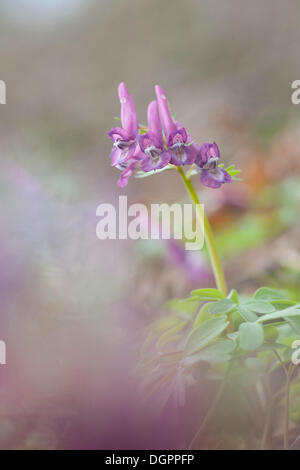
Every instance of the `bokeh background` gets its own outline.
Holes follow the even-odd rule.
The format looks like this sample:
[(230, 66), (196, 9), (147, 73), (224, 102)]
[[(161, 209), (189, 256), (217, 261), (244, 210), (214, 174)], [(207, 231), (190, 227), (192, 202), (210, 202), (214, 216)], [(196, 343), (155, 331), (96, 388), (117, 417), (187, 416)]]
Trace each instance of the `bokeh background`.
[(110, 167), (109, 156), (111, 144), (105, 132), (115, 125), (114, 117), (119, 115), (118, 82), (125, 81), (134, 97), (141, 122), (145, 122), (147, 103), (154, 98), (154, 86), (157, 82), (166, 89), (169, 101), (177, 118), (199, 142), (216, 140), (221, 148), (223, 162), (242, 168), (244, 179), (217, 191), (203, 188), (195, 181), (215, 229), (218, 246), (224, 260), (229, 286), (248, 294), (261, 285), (283, 287), (297, 297), (300, 279), (299, 230), (300, 179), (300, 141), (299, 108), (291, 103), (291, 83), (299, 78), (300, 4), (298, 0), (209, 1), (201, 0), (2, 0), (0, 4), (0, 78), (7, 84), (7, 105), (0, 105), (0, 336), (7, 344), (7, 366), (0, 366), (0, 448), (51, 449), (55, 448), (98, 449), (176, 448), (180, 443), (179, 421), (171, 415), (161, 415), (155, 397), (144, 397), (137, 368), (140, 347), (148, 324), (164, 311), (163, 302), (175, 296), (185, 296), (192, 288), (214, 285), (203, 253), (186, 253), (178, 242), (99, 241), (96, 237), (96, 208), (101, 202), (117, 203), (119, 194), (127, 194), (130, 203), (173, 202), (185, 200), (184, 188), (180, 186), (177, 174), (170, 172), (141, 180), (132, 178), (126, 190), (117, 188), (118, 171)]

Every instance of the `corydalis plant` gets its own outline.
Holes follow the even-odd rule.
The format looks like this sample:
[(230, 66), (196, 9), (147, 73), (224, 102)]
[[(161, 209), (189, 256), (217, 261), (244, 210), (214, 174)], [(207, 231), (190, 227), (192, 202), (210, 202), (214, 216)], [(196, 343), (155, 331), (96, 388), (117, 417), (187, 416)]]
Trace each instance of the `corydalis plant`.
[(200, 180), (205, 186), (216, 189), (221, 187), (225, 183), (230, 182), (240, 172), (232, 166), (224, 170), (223, 165), (219, 163), (220, 155), (219, 149), (216, 143), (205, 143), (200, 145), (194, 141), (183, 126), (172, 118), (164, 91), (158, 84), (155, 88), (156, 100), (151, 102), (148, 107), (148, 128), (139, 124), (134, 102), (124, 82), (118, 86), (118, 92), (121, 105), (121, 127), (116, 127), (110, 130), (108, 134), (114, 145), (110, 156), (112, 166), (122, 171), (118, 183), (119, 187), (125, 187), (132, 174), (139, 177), (149, 176), (167, 169), (177, 169), (182, 178), (188, 193), (198, 213), (200, 220), (204, 220), (204, 228), (206, 244), (217, 286), (223, 294), (226, 294), (226, 285), (223, 270), (216, 250), (210, 225), (204, 214), (191, 180), (192, 175), (200, 173)]
[[(232, 166), (225, 170), (220, 162), (220, 152), (216, 143), (205, 143), (200, 145), (193, 140), (182, 125), (172, 119), (164, 91), (156, 85), (156, 101), (152, 101), (148, 108), (148, 128), (139, 125), (133, 101), (124, 83), (119, 86), (122, 126), (113, 129), (108, 133), (114, 143), (111, 155), (112, 165), (122, 171), (118, 184), (122, 187), (126, 185), (130, 176), (144, 177), (169, 169), (176, 169), (180, 175), (199, 216), (204, 222), (204, 235), (207, 252), (215, 278), (217, 289), (195, 289), (188, 298), (171, 300), (166, 306), (170, 313), (159, 319), (150, 327), (142, 351), (140, 369), (146, 376), (147, 392), (163, 390), (162, 405), (172, 400), (178, 406), (186, 406), (183, 416), (189, 418), (183, 427), (188, 430), (183, 438), (188, 448), (205, 447), (205, 436), (209, 434), (216, 448), (220, 447), (224, 430), (232, 440), (232, 424), (237, 427), (237, 423), (230, 419), (224, 423), (218, 422), (219, 417), (228, 407), (232, 414), (238, 413), (247, 416), (247, 426), (238, 430), (239, 444), (233, 443), (230, 448), (239, 448), (242, 439), (244, 448), (290, 448), (290, 421), (299, 422), (300, 387), (297, 383), (298, 374), (295, 365), (291, 360), (294, 341), (300, 338), (300, 303), (282, 292), (267, 288), (259, 288), (252, 297), (242, 297), (233, 289), (228, 294), (223, 270), (209, 222), (204, 213), (191, 179), (194, 174), (200, 174), (200, 182), (209, 188), (218, 189), (225, 183), (232, 181), (239, 172)], [(201, 399), (189, 404), (190, 389), (200, 388), (200, 395), (206, 388), (208, 397), (215, 390), (206, 409), (200, 410), (198, 425), (193, 424), (193, 419), (201, 404)], [(299, 428), (293, 428), (295, 440), (300, 433)], [(275, 430), (275, 414), (280, 426)]]

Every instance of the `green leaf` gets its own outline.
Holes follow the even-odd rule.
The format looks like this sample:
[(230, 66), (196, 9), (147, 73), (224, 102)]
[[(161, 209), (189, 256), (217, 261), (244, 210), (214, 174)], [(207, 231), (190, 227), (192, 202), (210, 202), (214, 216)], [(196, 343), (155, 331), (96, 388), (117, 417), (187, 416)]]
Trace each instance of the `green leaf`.
[[(255, 353), (256, 354), (260, 352), (264, 352), (273, 351), (279, 349), (286, 349), (287, 347), (286, 345), (279, 343), (263, 343), (260, 347), (256, 348)], [(240, 351), (240, 352), (236, 354), (236, 358), (244, 357), (254, 353), (250, 350), (247, 351)]]
[(235, 332), (229, 333), (228, 332), (227, 337), (236, 342), (237, 342), (238, 337), (239, 335), (238, 331), (233, 331)]
[(193, 329), (195, 329), (206, 320), (210, 318), (210, 303), (205, 303), (201, 308), (199, 312), (196, 317), (196, 319), (193, 326)]
[(228, 361), (231, 357), (231, 353), (232, 353), (236, 346), (236, 342), (226, 339), (224, 340), (219, 340), (212, 344), (207, 346), (196, 353), (188, 356), (183, 359), (182, 364), (184, 366), (189, 366), (194, 364), (200, 361), (203, 361), (213, 363), (219, 363)]
[(171, 310), (177, 312), (195, 313), (196, 310), (199, 304), (199, 299), (196, 297), (187, 297), (189, 298), (181, 299), (178, 298), (172, 299), (166, 302), (165, 306)]
[(278, 330), (275, 326), (271, 325), (267, 325), (263, 327), (264, 331), (264, 339), (266, 342), (270, 342), (274, 343), (277, 339), (279, 334)]
[(184, 355), (188, 355), (192, 354), (196, 352), (205, 346), (209, 343), (221, 333), (225, 330), (225, 329), (229, 323), (226, 316), (222, 316), (209, 319), (204, 322), (192, 332), (187, 341), (184, 352)]
[(197, 289), (192, 291), (191, 294), (193, 296), (199, 297), (197, 298), (202, 301), (207, 301), (219, 299), (223, 299), (225, 297), (224, 296), (219, 290), (211, 288), (206, 288), (202, 289)]
[(272, 313), (261, 316), (257, 321), (257, 322), (261, 323), (266, 321), (273, 320), (281, 318), (295, 317), (299, 317), (300, 319), (300, 309), (296, 307), (300, 305), (298, 304), (296, 306), (292, 307)]
[(227, 172), (231, 175), (230, 176), (234, 178), (235, 177), (241, 173), (241, 170), (230, 170)]
[(285, 299), (289, 300), (288, 296), (276, 290), (266, 287), (261, 287), (256, 291), (254, 295), (254, 299), (260, 300), (271, 301)]
[(244, 305), (250, 310), (254, 312), (262, 314), (274, 312), (275, 311), (275, 307), (268, 302), (260, 300), (254, 300), (252, 301), (246, 302)]
[(278, 342), (290, 347), (292, 344), (294, 340), (298, 339), (298, 336), (288, 323), (286, 321), (286, 323), (278, 327), (279, 334), (278, 338)]
[(255, 350), (262, 345), (264, 338), (264, 332), (262, 327), (259, 323), (255, 322), (245, 322), (240, 325), (239, 330), (239, 342), (242, 349), (249, 351)]
[(185, 326), (187, 323), (186, 321), (182, 321), (182, 322), (166, 331), (161, 335), (157, 342), (157, 349), (160, 350), (166, 345), (171, 342), (177, 339), (177, 333), (181, 331)]
[(215, 302), (211, 303), (210, 306), (210, 313), (213, 314), (226, 314), (230, 312), (234, 309), (236, 308), (236, 304), (232, 301), (228, 299), (222, 299), (222, 300)]
[(238, 311), (243, 318), (245, 320), (248, 322), (252, 322), (257, 320), (258, 318), (258, 316), (253, 312), (243, 305), (239, 305), (241, 306), (238, 306)]
[(288, 316), (287, 321), (292, 329), (299, 335), (300, 335), (300, 316), (298, 319), (297, 317), (291, 318), (290, 319)]
[(231, 300), (237, 304), (239, 304), (239, 297), (237, 291), (235, 289), (231, 289), (231, 290), (227, 297), (230, 301)]
[[(233, 177), (238, 175), (240, 174), (242, 170), (238, 169), (236, 169), (234, 164), (227, 167), (225, 171), (231, 176)], [(220, 169), (221, 168), (225, 165), (220, 164), (222, 165), (219, 165)]]
[(296, 305), (298, 303), (295, 301), (284, 299), (278, 299), (280, 300), (271, 301), (270, 303), (274, 306), (276, 310), (282, 310), (288, 307)]
[(244, 319), (239, 312), (238, 309), (237, 309), (230, 314), (232, 326), (234, 331), (238, 330), (239, 325), (243, 322), (245, 321), (243, 320), (249, 321), (245, 319)]
[(182, 358), (183, 354), (183, 352), (181, 351), (172, 351), (174, 352), (161, 353), (157, 358), (157, 362), (163, 364), (178, 364)]

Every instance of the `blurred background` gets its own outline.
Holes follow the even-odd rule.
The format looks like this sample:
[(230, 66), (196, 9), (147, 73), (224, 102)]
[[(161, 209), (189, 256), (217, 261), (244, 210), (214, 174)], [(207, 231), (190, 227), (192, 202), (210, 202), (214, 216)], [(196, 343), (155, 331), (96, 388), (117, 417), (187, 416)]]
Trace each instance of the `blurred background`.
[(173, 202), (185, 200), (186, 196), (176, 173), (170, 172), (141, 180), (133, 178), (123, 191), (115, 185), (120, 174), (110, 166), (109, 156), (111, 144), (105, 133), (116, 124), (114, 117), (119, 115), (118, 83), (125, 80), (135, 100), (140, 122), (145, 123), (147, 103), (154, 98), (154, 85), (158, 83), (165, 88), (173, 112), (198, 142), (217, 140), (224, 162), (242, 169), (243, 182), (236, 182), (219, 190), (203, 189), (195, 176), (195, 184), (211, 218), (230, 286), (247, 295), (262, 284), (287, 289), (294, 297), (299, 296), (300, 266), (299, 244), (300, 170), (300, 136), (299, 109), (291, 103), (291, 83), (299, 78), (300, 0), (255, 0), (251, 2), (206, 0), (43, 0), (2, 0), (0, 6), (0, 77), (7, 85), (7, 105), (0, 105), (0, 295), (0, 339), (6, 340), (8, 365), (0, 367), (0, 447), (34, 449), (103, 449), (176, 448), (178, 444), (178, 421), (171, 415), (160, 416), (155, 398), (144, 399), (137, 370), (140, 346), (147, 326), (164, 311), (164, 302), (170, 298), (187, 295), (192, 288), (214, 285), (204, 253), (185, 252), (178, 241), (99, 241), (96, 237), (96, 207), (103, 202), (116, 204), (120, 194), (127, 194), (129, 203)]

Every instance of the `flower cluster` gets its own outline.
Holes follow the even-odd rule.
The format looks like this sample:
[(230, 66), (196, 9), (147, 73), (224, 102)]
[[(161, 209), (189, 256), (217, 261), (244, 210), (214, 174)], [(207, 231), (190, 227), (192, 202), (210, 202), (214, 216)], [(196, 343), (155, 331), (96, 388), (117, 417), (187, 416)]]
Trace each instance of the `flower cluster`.
[(121, 171), (121, 175), (118, 181), (120, 187), (126, 186), (131, 175), (140, 171), (146, 173), (172, 166), (193, 165), (193, 171), (200, 173), (201, 183), (211, 188), (218, 188), (223, 184), (232, 180), (231, 175), (219, 165), (220, 152), (216, 143), (205, 143), (201, 146), (192, 140), (186, 130), (180, 123), (173, 120), (167, 102), (166, 96), (162, 88), (157, 85), (155, 89), (157, 99), (149, 104), (147, 116), (148, 120), (148, 129), (138, 125), (138, 118), (133, 99), (129, 93), (125, 83), (120, 83), (118, 90), (121, 107), (121, 127), (113, 127), (108, 134), (113, 143), (113, 148), (110, 156), (112, 165)]

